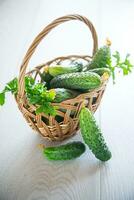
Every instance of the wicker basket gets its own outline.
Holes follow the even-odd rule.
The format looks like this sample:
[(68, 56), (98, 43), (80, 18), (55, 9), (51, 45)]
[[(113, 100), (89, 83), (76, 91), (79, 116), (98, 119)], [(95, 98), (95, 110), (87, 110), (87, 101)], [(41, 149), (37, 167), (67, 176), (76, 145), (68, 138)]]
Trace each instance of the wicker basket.
[[(35, 39), (29, 48), (24, 58), (20, 69), (19, 80), (19, 86), (18, 93), (16, 99), (19, 108), (29, 125), (36, 131), (44, 137), (52, 141), (60, 141), (71, 136), (76, 133), (79, 128), (79, 123), (78, 116), (83, 104), (87, 107), (93, 112), (95, 112), (99, 105), (106, 86), (106, 82), (104, 82), (100, 88), (91, 92), (85, 93), (78, 96), (76, 98), (67, 100), (61, 103), (53, 103), (53, 105), (58, 105), (59, 109), (56, 114), (63, 120), (59, 123), (56, 118), (51, 116), (48, 116), (42, 113), (42, 114), (35, 115), (36, 105), (30, 105), (26, 97), (24, 89), (24, 79), (26, 74), (31, 75), (35, 79), (39, 78), (44, 67), (44, 66), (52, 64), (59, 64), (66, 60), (76, 60), (81, 59), (88, 62), (91, 60), (98, 47), (98, 43), (97, 36), (95, 29), (92, 23), (85, 17), (78, 15), (68, 15), (62, 17), (55, 20), (43, 29)], [(30, 59), (35, 51), (35, 50), (38, 45), (42, 40), (51, 30), (57, 26), (62, 23), (71, 20), (78, 20), (84, 22), (88, 27), (91, 32), (93, 40), (93, 51), (92, 56), (85, 55), (83, 56), (76, 55), (72, 55), (64, 57), (59, 57), (45, 63), (34, 68), (35, 69), (26, 73), (26, 69), (28, 65)], [(62, 112), (60, 108), (64, 108), (67, 112)], [(73, 115), (71, 114), (73, 110)]]

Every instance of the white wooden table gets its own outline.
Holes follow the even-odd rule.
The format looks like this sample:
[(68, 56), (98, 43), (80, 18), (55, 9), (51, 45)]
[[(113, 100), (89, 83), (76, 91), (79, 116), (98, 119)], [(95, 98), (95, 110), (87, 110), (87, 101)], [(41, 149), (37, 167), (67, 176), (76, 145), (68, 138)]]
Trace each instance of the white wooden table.
[[(119, 79), (114, 87), (110, 81), (102, 101), (101, 107), (95, 115), (102, 129), (108, 145), (112, 152), (112, 159), (106, 163), (102, 163), (95, 159), (95, 158), (88, 149), (84, 155), (74, 161), (60, 162), (50, 162), (45, 159), (37, 147), (38, 143), (47, 143), (41, 139), (40, 136), (33, 132), (26, 123), (18, 109), (14, 99), (8, 94), (6, 105), (0, 109), (0, 200), (134, 200), (134, 194), (134, 102), (134, 73), (127, 77)], [(134, 1), (130, 0), (115, 0), (111, 1), (101, 0), (78, 0), (80, 1), (64, 0), (51, 1), (45, 0), (26, 0), (20, 1), (14, 0), (0, 0), (0, 89), (2, 89), (5, 83), (18, 74), (21, 61), (28, 47), (38, 32), (52, 20), (60, 16), (71, 13), (78, 13), (87, 16), (94, 24), (99, 36), (100, 45), (104, 44), (104, 41), (107, 36), (113, 41), (112, 49), (120, 51), (123, 56), (129, 51), (132, 55), (132, 59), (134, 62)], [(56, 29), (43, 41), (31, 62), (31, 66), (60, 55), (75, 53), (76, 54), (88, 54), (92, 46), (91, 37), (86, 28), (83, 24), (71, 22), (67, 25), (63, 25)], [(81, 140), (79, 133), (72, 140)]]

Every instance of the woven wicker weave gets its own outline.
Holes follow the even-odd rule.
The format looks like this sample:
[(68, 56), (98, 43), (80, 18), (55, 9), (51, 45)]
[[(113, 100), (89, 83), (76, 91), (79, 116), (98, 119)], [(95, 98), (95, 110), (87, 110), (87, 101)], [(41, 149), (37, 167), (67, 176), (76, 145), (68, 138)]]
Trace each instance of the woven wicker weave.
[[(59, 141), (69, 137), (75, 133), (79, 129), (79, 125), (78, 116), (80, 111), (83, 104), (87, 107), (93, 112), (95, 112), (99, 105), (106, 86), (106, 82), (104, 82), (100, 88), (91, 92), (85, 93), (80, 95), (73, 99), (70, 99), (60, 103), (53, 103), (53, 105), (58, 105), (59, 109), (58, 108), (57, 114), (62, 120), (58, 123), (56, 117), (48, 116), (42, 113), (37, 115), (35, 113), (37, 106), (29, 104), (25, 94), (24, 87), (24, 79), (26, 74), (28, 74), (35, 78), (40, 77), (41, 71), (44, 66), (52, 64), (59, 64), (63, 61), (68, 60), (76, 60), (81, 59), (85, 61), (91, 60), (98, 47), (98, 43), (97, 36), (95, 29), (91, 22), (85, 17), (78, 15), (68, 15), (63, 17), (62, 17), (55, 20), (43, 29), (35, 39), (29, 48), (24, 58), (20, 69), (19, 80), (19, 88), (18, 93), (16, 99), (19, 108), (26, 120), (30, 126), (44, 137), (52, 141)], [(38, 45), (47, 34), (54, 28), (58, 25), (62, 23), (71, 20), (78, 20), (84, 22), (88, 27), (91, 32), (93, 40), (93, 49), (92, 56), (86, 56), (72, 55), (64, 57), (59, 57), (36, 67), (31, 71), (26, 73), (26, 69), (31, 58), (35, 50)], [(60, 108), (64, 109), (64, 113)]]

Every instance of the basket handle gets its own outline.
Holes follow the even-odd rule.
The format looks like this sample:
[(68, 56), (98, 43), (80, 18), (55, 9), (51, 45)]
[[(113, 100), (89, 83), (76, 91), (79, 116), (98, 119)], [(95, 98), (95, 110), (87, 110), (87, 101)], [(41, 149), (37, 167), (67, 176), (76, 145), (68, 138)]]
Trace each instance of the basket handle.
[(29, 62), (29, 61), (36, 49), (36, 48), (45, 36), (54, 28), (60, 24), (67, 21), (74, 20), (78, 20), (83, 22), (87, 25), (91, 32), (93, 40), (93, 50), (92, 54), (94, 55), (94, 54), (98, 48), (98, 40), (96, 31), (93, 25), (86, 17), (79, 15), (75, 14), (77, 15), (68, 15), (58, 18), (45, 27), (36, 37), (30, 46), (22, 62), (19, 75), (19, 81), (18, 96), (20, 101), (22, 97), (23, 99), (24, 91), (24, 87), (25, 87), (24, 83), (24, 79), (26, 71), (27, 66)]

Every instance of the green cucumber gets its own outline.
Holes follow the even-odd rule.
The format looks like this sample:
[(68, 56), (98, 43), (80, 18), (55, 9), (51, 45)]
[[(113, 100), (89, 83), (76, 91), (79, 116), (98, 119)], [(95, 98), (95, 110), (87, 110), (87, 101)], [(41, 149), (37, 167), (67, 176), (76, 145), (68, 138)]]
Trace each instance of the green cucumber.
[(85, 145), (81, 142), (70, 142), (72, 143), (68, 143), (64, 145), (54, 147), (50, 147), (44, 148), (43, 153), (47, 158), (47, 159), (52, 160), (69, 160), (74, 159), (78, 157), (84, 153), (86, 148), (85, 149)]
[(56, 88), (55, 90), (54, 88), (56, 95), (53, 101), (55, 103), (59, 103), (68, 99), (72, 99), (79, 95), (80, 93), (77, 91), (67, 89), (61, 88)]
[(75, 72), (77, 73), (73, 73), (60, 75), (52, 79), (50, 83), (51, 88), (59, 88), (74, 89), (82, 91), (91, 90), (98, 88), (101, 84), (101, 79), (99, 75), (95, 73), (91, 72)]
[(47, 89), (50, 89), (50, 82), (52, 79), (53, 78), (49, 73), (43, 72), (41, 75), (42, 82), (43, 80), (45, 83), (46, 88), (47, 86)]
[(111, 157), (111, 153), (108, 148), (105, 142), (102, 134), (100, 129), (96, 123), (96, 121), (93, 115), (89, 110), (88, 108), (82, 108), (81, 112), (80, 113), (80, 127), (81, 133), (85, 142), (92, 151), (93, 153), (96, 157), (97, 158), (102, 161), (106, 161), (110, 159)]
[(69, 73), (78, 72), (82, 71), (83, 65), (80, 63), (74, 63), (74, 64), (67, 66), (55, 65), (57, 66), (48, 66), (48, 71), (50, 75), (54, 77), (59, 75)]
[(50, 82), (52, 79), (53, 78), (49, 73), (43, 72), (41, 75), (42, 80), (46, 82)]
[(110, 69), (106, 68), (94, 68), (96, 69), (92, 69), (88, 71), (96, 73), (101, 76), (105, 73), (107, 73), (110, 77), (111, 73)]
[(98, 49), (91, 62), (88, 64), (83, 68), (85, 72), (86, 71), (87, 71), (91, 69), (98, 68), (108, 68), (110, 66), (111, 62), (111, 56), (110, 47), (107, 45), (104, 46), (99, 49)]

